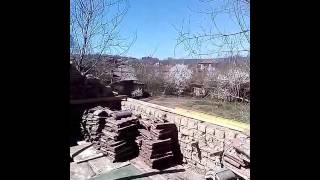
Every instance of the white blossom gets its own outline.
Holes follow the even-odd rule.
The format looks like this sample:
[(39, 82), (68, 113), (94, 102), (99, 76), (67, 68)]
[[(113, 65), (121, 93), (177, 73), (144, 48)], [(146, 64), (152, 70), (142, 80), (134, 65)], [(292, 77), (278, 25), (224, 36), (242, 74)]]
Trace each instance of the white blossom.
[(168, 82), (174, 85), (174, 87), (177, 91), (178, 95), (180, 95), (184, 90), (188, 84), (188, 82), (191, 78), (192, 76), (192, 72), (186, 65), (180, 64), (174, 65), (176, 66), (171, 67), (169, 71)]
[(135, 90), (131, 93), (132, 97), (139, 97), (143, 96), (143, 92), (141, 88), (139, 88)]

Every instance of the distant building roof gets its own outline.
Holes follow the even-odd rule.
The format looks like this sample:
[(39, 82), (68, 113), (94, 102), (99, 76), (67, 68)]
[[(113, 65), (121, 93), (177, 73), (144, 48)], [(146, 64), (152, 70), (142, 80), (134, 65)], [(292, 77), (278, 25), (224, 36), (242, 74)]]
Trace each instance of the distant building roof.
[(196, 87), (201, 88), (205, 85), (202, 84), (196, 83), (191, 83), (190, 86), (192, 87)]
[(212, 64), (216, 63), (216, 61), (208, 59), (204, 60), (203, 60), (197, 64)]

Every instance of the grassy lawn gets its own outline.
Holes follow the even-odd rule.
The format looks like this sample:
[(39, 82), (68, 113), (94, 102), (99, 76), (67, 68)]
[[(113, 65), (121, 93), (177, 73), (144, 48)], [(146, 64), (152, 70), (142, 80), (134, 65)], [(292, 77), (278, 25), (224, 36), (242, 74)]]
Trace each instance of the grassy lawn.
[(157, 97), (152, 97), (148, 102), (164, 106), (173, 108), (176, 107), (187, 109), (194, 110), (209, 114), (239, 121), (249, 123), (250, 121), (250, 108), (249, 104), (247, 104), (236, 102), (220, 102), (216, 100), (204, 99), (195, 98), (189, 97), (181, 97), (163, 96), (159, 96)]

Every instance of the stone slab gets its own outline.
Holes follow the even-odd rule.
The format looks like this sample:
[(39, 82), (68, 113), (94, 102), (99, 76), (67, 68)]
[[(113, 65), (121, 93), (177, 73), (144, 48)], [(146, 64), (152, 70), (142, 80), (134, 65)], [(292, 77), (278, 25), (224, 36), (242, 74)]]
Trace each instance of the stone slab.
[(131, 163), (128, 161), (126, 162), (112, 163), (111, 160), (104, 156), (104, 157), (99, 158), (88, 161), (88, 163), (94, 172), (94, 173), (98, 175), (101, 174), (108, 172), (112, 170), (117, 169), (128, 165)]
[(79, 163), (83, 162), (103, 156), (103, 153), (102, 153), (98, 151), (92, 146), (91, 146), (80, 153), (73, 158), (74, 160), (74, 162)]
[(77, 164), (79, 163), (72, 162), (71, 164), (70, 162), (70, 180), (83, 180), (88, 179), (94, 176), (95, 176), (95, 174), (94, 172), (88, 164), (87, 162), (81, 163)]
[(70, 157), (73, 158), (80, 153), (91, 146), (92, 146), (92, 143), (83, 143), (82, 145), (74, 146), (70, 147)]

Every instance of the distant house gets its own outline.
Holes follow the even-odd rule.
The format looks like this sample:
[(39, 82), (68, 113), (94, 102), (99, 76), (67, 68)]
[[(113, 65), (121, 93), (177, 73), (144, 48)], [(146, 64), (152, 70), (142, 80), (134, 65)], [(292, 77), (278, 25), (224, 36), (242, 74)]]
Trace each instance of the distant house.
[(206, 95), (206, 91), (203, 85), (201, 84), (195, 83), (191, 83), (190, 86), (192, 91), (192, 95), (196, 97), (204, 97)]
[(208, 59), (200, 61), (197, 65), (197, 68), (203, 71), (203, 70), (207, 70), (206, 69), (215, 67), (216, 63), (216, 61)]
[(144, 63), (149, 64), (155, 64), (159, 62), (159, 59), (158, 58), (154, 58), (149, 56), (145, 57), (142, 57), (141, 60), (143, 60)]

